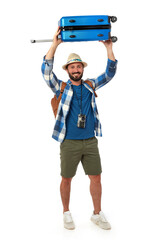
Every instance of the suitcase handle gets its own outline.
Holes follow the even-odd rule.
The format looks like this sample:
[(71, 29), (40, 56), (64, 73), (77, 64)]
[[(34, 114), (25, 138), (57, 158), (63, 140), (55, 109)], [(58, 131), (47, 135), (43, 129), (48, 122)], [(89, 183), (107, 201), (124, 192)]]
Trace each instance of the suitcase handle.
[(99, 37), (103, 37), (105, 35), (101, 34), (96, 35)]
[(70, 38), (75, 38), (77, 36), (73, 35), (70, 35)]
[(75, 23), (76, 21), (72, 19), (68, 21), (71, 23)]
[(105, 20), (101, 19), (96, 20), (99, 22), (103, 22)]

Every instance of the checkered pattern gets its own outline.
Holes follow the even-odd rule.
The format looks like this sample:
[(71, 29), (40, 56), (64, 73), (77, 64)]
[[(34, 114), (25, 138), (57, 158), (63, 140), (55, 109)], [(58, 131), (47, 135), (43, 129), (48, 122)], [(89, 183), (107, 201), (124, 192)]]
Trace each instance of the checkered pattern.
[[(72, 85), (71, 87), (72, 84), (70, 80), (68, 80), (61, 99), (58, 109), (54, 129), (52, 136), (54, 139), (60, 142), (63, 142), (66, 132), (66, 118), (68, 114), (73, 94)], [(43, 58), (42, 71), (43, 77), (48, 86), (52, 89), (53, 93), (58, 97), (60, 93), (62, 81), (57, 78), (53, 71), (53, 66), (54, 58), (46, 61), (45, 57)], [(115, 62), (109, 59), (108, 60), (107, 65), (105, 73), (102, 74), (98, 77), (94, 79), (86, 79), (92, 82), (93, 86), (94, 88), (95, 86), (95, 91), (109, 82), (114, 76), (116, 71), (117, 61), (117, 59)], [(95, 100), (95, 96), (93, 90), (88, 84), (83, 81), (83, 84), (92, 94), (91, 104), (93, 109), (95, 122), (95, 130), (96, 136), (102, 136), (101, 124), (100, 122), (96, 104)]]

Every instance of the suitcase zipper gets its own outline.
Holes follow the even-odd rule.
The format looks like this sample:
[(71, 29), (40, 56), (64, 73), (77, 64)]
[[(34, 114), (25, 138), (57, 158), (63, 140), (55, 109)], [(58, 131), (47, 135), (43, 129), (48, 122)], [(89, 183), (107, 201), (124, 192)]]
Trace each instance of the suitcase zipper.
[(101, 29), (111, 29), (111, 25), (86, 25), (82, 26), (68, 26), (60, 27), (61, 31), (66, 31), (81, 30), (86, 30)]

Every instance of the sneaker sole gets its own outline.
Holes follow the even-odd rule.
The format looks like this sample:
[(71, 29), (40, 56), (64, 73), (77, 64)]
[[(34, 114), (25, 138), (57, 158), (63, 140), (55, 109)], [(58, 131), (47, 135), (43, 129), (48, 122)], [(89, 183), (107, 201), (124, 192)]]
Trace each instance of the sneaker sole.
[(94, 224), (98, 226), (102, 229), (107, 230), (111, 230), (111, 226), (106, 228), (105, 228), (101, 226), (100, 226), (99, 222), (97, 222), (92, 219), (90, 219)]
[(69, 227), (64, 225), (64, 228), (68, 230), (74, 230), (76, 228), (74, 227)]

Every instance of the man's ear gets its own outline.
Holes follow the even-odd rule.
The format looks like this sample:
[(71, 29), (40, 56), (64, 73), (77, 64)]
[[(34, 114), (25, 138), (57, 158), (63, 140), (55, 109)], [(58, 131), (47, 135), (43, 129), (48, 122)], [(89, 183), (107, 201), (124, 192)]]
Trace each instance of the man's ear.
[(68, 74), (68, 65), (65, 70)]

